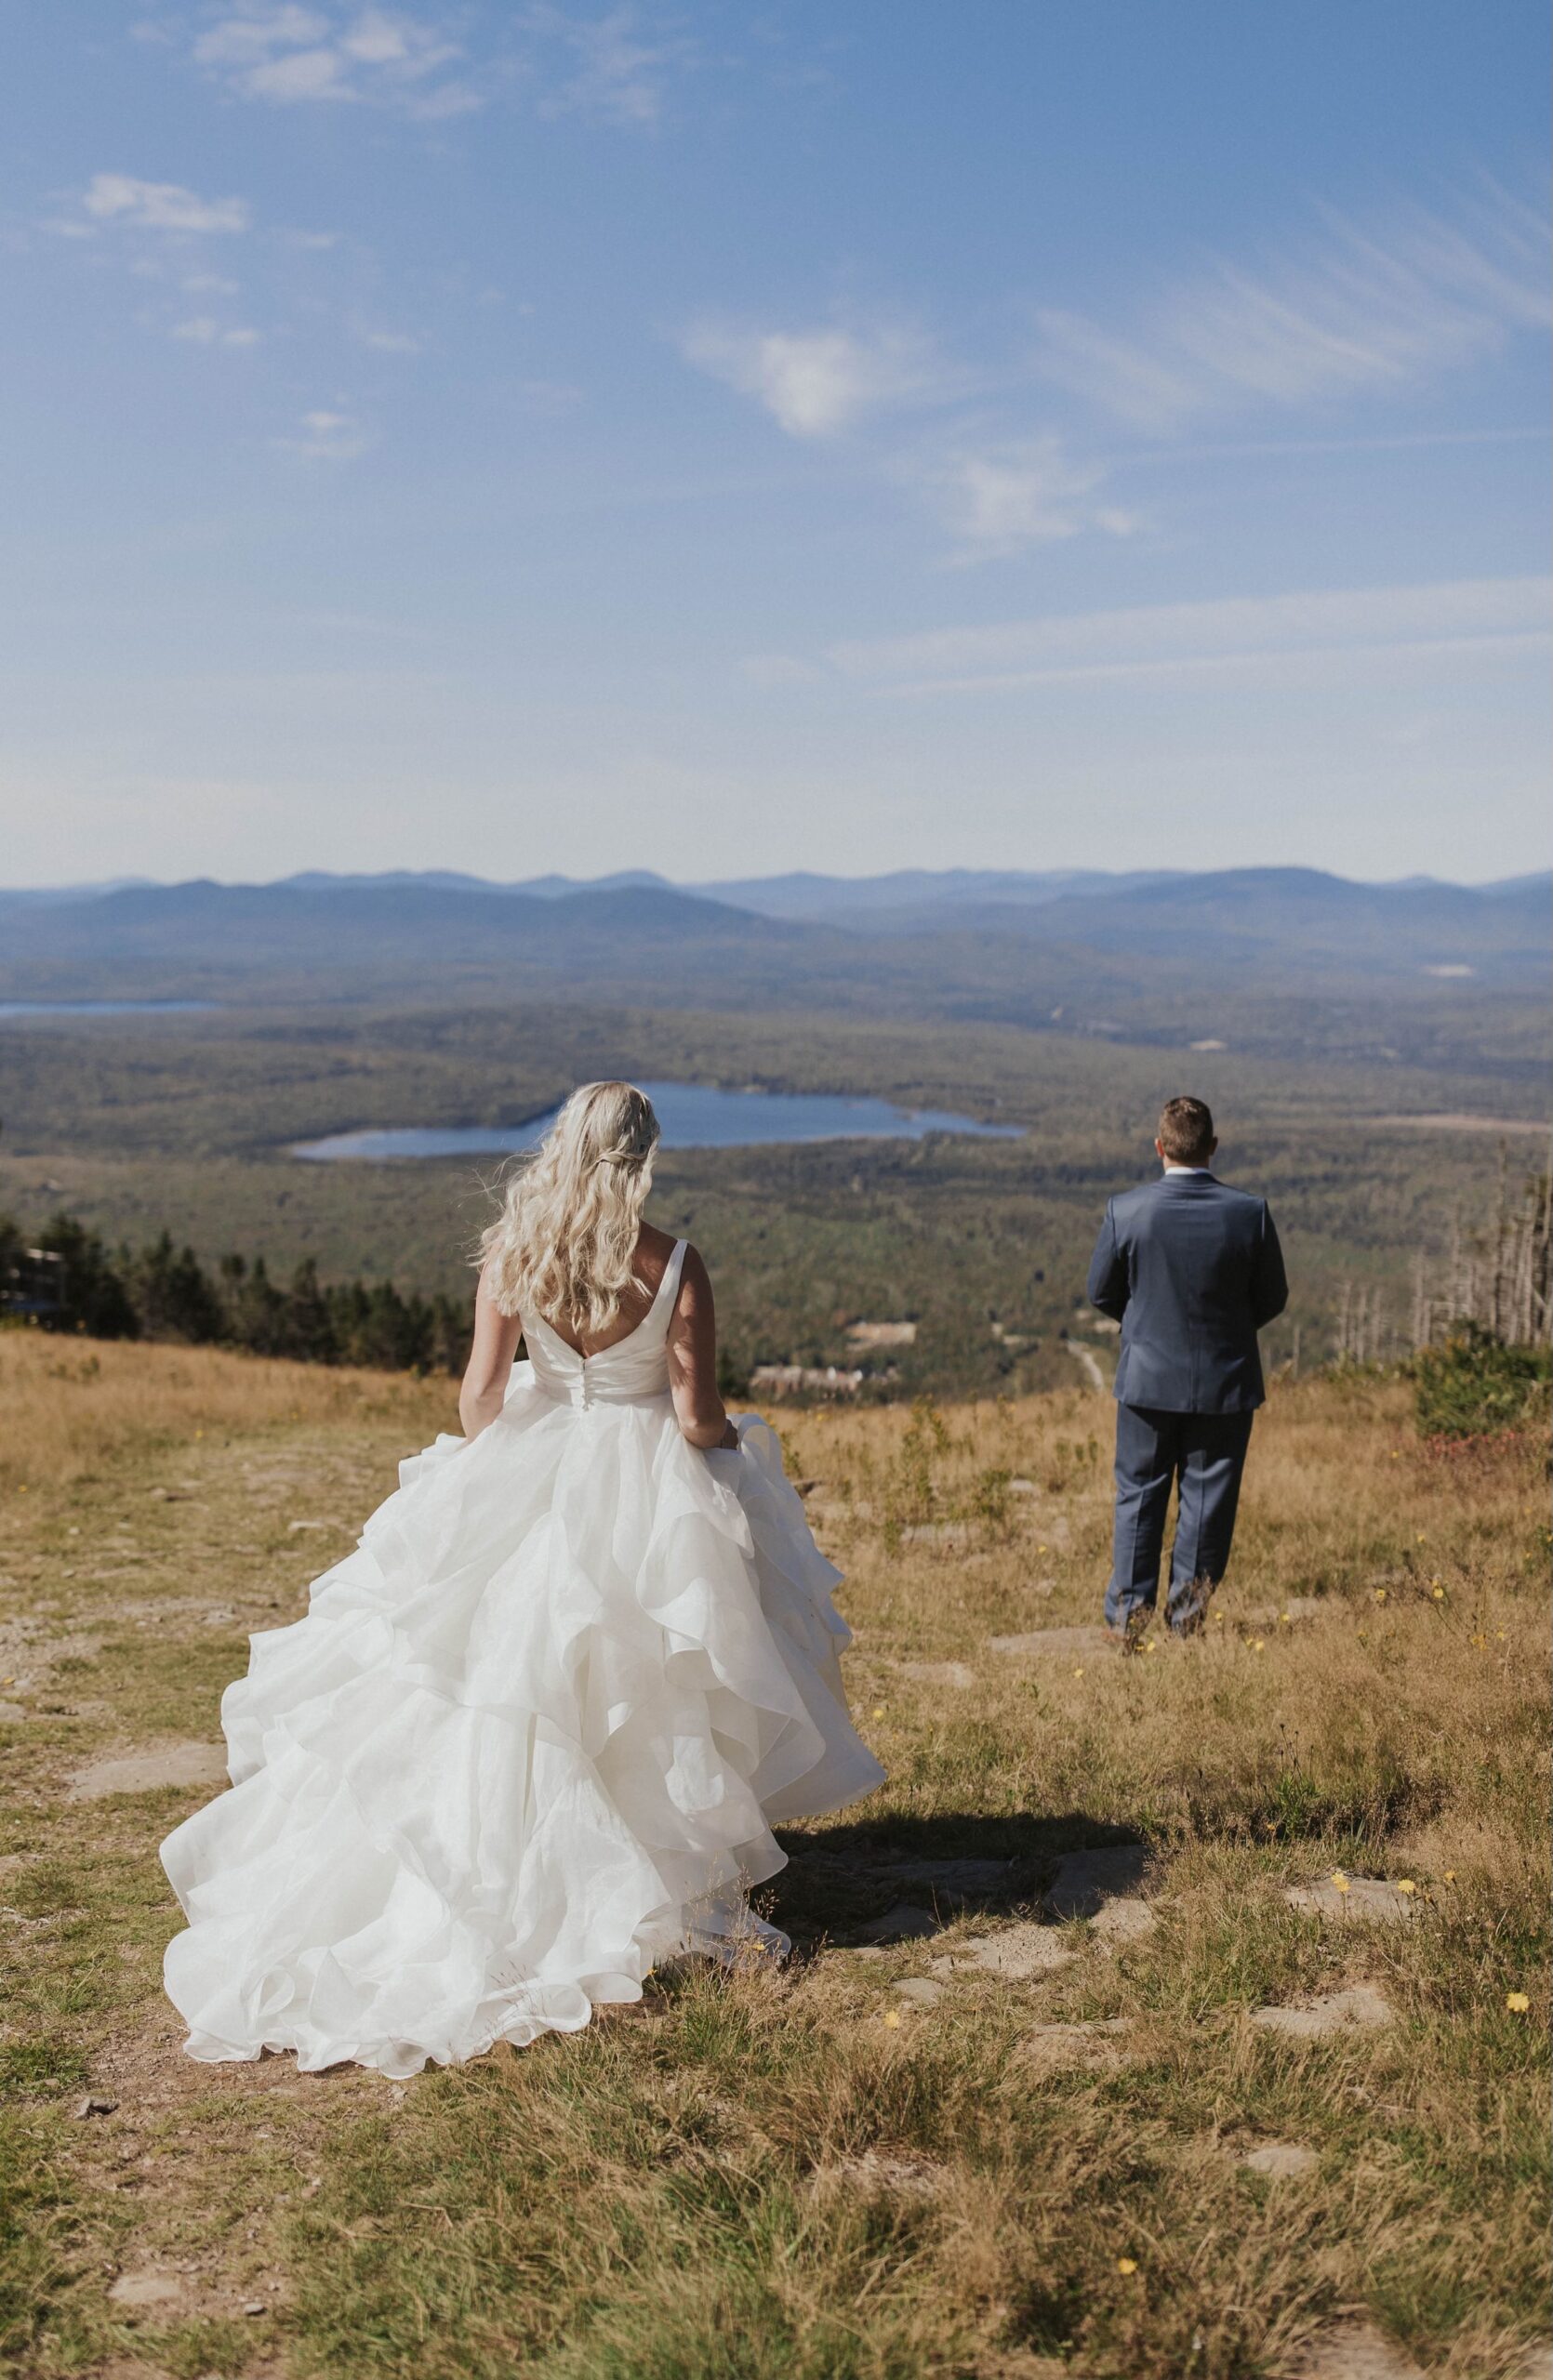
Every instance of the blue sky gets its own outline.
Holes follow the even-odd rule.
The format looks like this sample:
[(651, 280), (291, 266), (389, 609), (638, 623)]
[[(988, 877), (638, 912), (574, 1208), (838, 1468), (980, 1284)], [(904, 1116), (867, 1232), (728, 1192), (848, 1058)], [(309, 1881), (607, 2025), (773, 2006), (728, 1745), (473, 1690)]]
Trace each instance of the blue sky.
[(1294, 9), (1198, 0), (846, 0), (845, 6), (337, 5), (337, 0), (0, 1), (11, 125), (0, 188), (8, 359), (0, 399), (7, 567), (0, 700), (1, 881), (40, 883), (115, 875), (268, 877), (299, 867), (462, 866), (502, 877), (654, 865), (683, 879), (790, 867), (1319, 865), (1361, 876), (1496, 877), (1546, 864), (1546, 25), (1543, 0), (1304, 0)]

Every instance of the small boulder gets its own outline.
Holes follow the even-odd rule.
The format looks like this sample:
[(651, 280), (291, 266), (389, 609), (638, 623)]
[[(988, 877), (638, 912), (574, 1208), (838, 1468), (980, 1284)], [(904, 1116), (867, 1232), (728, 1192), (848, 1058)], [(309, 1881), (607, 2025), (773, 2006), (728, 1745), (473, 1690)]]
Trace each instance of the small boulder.
[(1423, 2380), (1416, 2363), (1399, 2347), (1367, 2321), (1341, 2322), (1318, 2336), (1286, 2370), (1286, 2380)]
[(1244, 2154), (1240, 2162), (1245, 2169), (1271, 2178), (1297, 2177), (1317, 2168), (1319, 2161), (1314, 2151), (1305, 2147), (1291, 2144), (1270, 2143)]
[(1379, 1991), (1368, 1985), (1359, 1985), (1298, 2006), (1266, 2005), (1251, 2011), (1251, 2023), (1298, 2041), (1323, 2038), (1347, 2030), (1377, 2030), (1393, 2022), (1393, 2011)]
[(917, 1682), (962, 1690), (971, 1689), (976, 1685), (976, 1673), (971, 1666), (963, 1662), (951, 1660), (943, 1662), (902, 1661), (896, 1665), (901, 1674)]
[(66, 1798), (74, 1803), (96, 1800), (117, 1794), (225, 1782), (228, 1773), (225, 1748), (199, 1742), (186, 1742), (95, 1762), (73, 1774)]
[(1122, 2062), (1117, 2038), (1126, 2031), (1125, 2018), (1039, 2025), (1019, 2037), (1019, 2053), (1042, 2066), (1069, 2065), (1112, 2065)]
[[(1086, 1918), (1100, 1922), (1107, 1905), (1122, 1899), (1135, 1901), (1148, 1871), (1149, 1856), (1147, 1845), (1126, 1844), (1119, 1846), (1082, 1851), (1065, 1856), (1058, 1863), (1056, 1873), (1043, 1898), (1050, 1914), (1062, 1919)], [(1123, 1920), (1119, 1931), (1125, 1931), (1129, 1921)]]
[(175, 2276), (150, 2270), (124, 2274), (113, 2282), (107, 2294), (111, 2301), (119, 2306), (134, 2309), (152, 2309), (175, 2307), (182, 2302), (184, 2289)]
[(953, 1955), (956, 1965), (995, 1974), (1010, 1980), (1029, 1980), (1071, 1963), (1075, 1954), (1064, 1946), (1059, 1933), (1051, 1926), (1027, 1921), (1013, 1924), (989, 1936), (973, 1937), (959, 1945)]
[(896, 1995), (916, 2006), (930, 2007), (938, 2003), (945, 1996), (944, 1983), (923, 1977), (899, 1979), (893, 1987)]
[(1050, 1628), (989, 1639), (990, 1651), (1007, 1658), (1081, 1659), (1096, 1656), (1114, 1648), (1105, 1628), (1094, 1624)]
[(1329, 1878), (1310, 1885), (1286, 1887), (1283, 1897), (1288, 1906), (1298, 1911), (1351, 1923), (1394, 1924), (1410, 1922), (1417, 1916), (1416, 1895), (1402, 1892), (1397, 1885), (1379, 1879), (1356, 1876), (1345, 1879), (1342, 1885)]
[(856, 1928), (856, 1940), (863, 1945), (880, 1946), (928, 1937), (942, 1931), (941, 1922), (933, 1912), (914, 1905), (901, 1903), (894, 1906), (880, 1916)]

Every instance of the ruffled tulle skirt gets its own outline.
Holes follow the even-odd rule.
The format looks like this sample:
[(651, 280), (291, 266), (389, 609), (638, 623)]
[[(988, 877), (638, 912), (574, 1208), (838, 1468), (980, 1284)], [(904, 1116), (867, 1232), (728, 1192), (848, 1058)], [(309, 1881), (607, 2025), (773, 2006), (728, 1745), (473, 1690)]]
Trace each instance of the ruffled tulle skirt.
[(847, 1718), (837, 1658), (849, 1634), (830, 1600), (839, 1575), (816, 1550), (768, 1426), (745, 1417), (738, 1451), (699, 1452), (681, 1438), (667, 1398), (577, 1410), (520, 1383), (498, 1420), (471, 1443), (449, 1437), (401, 1466), (401, 1488), (372, 1516), (354, 1553), (316, 1581), (304, 1620), (252, 1638), (249, 1672), (222, 1699), (232, 1788), (175, 1830), (161, 1850), (189, 1924), (166, 1951), (166, 1988), (190, 2026), (189, 2053), (214, 2061), (289, 2049), (307, 2070), (353, 2059), (396, 2077), (587, 2024), (594, 2003), (635, 2000), (654, 1965), (684, 1950), (774, 1937), (747, 1912), (746, 1894), (784, 1864), (771, 1824), (839, 1807), (871, 1791), (883, 1775)]

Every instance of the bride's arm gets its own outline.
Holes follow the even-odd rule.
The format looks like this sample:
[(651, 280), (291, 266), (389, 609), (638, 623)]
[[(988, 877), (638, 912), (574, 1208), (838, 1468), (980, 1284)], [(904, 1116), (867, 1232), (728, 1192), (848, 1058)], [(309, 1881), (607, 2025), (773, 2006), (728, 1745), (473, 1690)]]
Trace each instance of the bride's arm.
[(493, 1302), (483, 1273), (476, 1297), (473, 1343), (459, 1394), (459, 1413), (466, 1439), (473, 1439), (499, 1415), (522, 1329), (520, 1316), (503, 1314)]
[(690, 1443), (705, 1449), (737, 1447), (737, 1438), (716, 1386), (716, 1342), (714, 1305), (710, 1282), (702, 1258), (694, 1248), (686, 1248), (681, 1283), (668, 1335), (667, 1349), (672, 1402), (681, 1433)]

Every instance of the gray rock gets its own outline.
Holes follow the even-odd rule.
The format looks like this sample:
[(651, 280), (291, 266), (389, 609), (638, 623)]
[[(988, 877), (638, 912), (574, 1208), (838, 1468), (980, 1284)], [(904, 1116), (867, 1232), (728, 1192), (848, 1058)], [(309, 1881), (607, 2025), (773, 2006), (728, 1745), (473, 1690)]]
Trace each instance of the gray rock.
[(989, 1639), (989, 1650), (1007, 1658), (1064, 1659), (1082, 1659), (1116, 1650), (1103, 1627), (1087, 1625), (1051, 1628)]
[(858, 2157), (817, 2169), (811, 2178), (816, 2187), (838, 2182), (872, 2194), (886, 2191), (907, 2196), (926, 2197), (935, 2194), (941, 2183), (941, 2172), (930, 2160), (900, 2151), (883, 2151), (870, 2148)]
[(19, 1724), (23, 1722), (30, 1716), (27, 1709), (22, 1705), (7, 1700), (0, 1700), (0, 1725)]
[(1366, 2321), (1340, 2323), (1313, 2340), (1295, 2361), (1285, 2367), (1286, 2380), (1423, 2380), (1417, 2366), (1397, 2345)]
[(1279, 2143), (1269, 2143), (1242, 2156), (1240, 2162), (1247, 2170), (1273, 2178), (1295, 2177), (1314, 2170), (1320, 2162), (1314, 2151), (1302, 2146)]
[(1020, 2037), (1020, 2053), (1042, 2065), (1076, 2064), (1110, 2064), (1119, 2061), (1118, 2040), (1126, 2030), (1126, 2019), (1038, 2025)]
[(942, 1923), (933, 1912), (914, 1905), (900, 1903), (856, 1929), (856, 1938), (860, 1944), (877, 1946), (925, 1938), (942, 1931)]
[(96, 2096), (88, 2096), (81, 2100), (73, 2109), (76, 2120), (85, 2120), (110, 2115), (116, 2110), (119, 2104), (115, 2099)]
[(916, 1661), (902, 1661), (896, 1665), (902, 1675), (920, 1683), (948, 1686), (957, 1690), (968, 1690), (976, 1685), (976, 1673), (970, 1665), (958, 1661), (933, 1662)]
[(953, 1956), (956, 1964), (995, 1974), (1011, 1980), (1026, 1980), (1049, 1973), (1073, 1961), (1074, 1953), (1065, 1947), (1055, 1928), (1027, 1921), (1012, 1924), (990, 1936), (973, 1937), (960, 1945)]
[(1157, 1922), (1154, 1912), (1142, 1898), (1128, 1897), (1122, 1897), (1103, 1903), (1095, 1915), (1093, 1923), (1095, 1933), (1114, 1943), (1138, 1939), (1154, 1929)]
[(892, 1867), (890, 1875), (909, 1884), (929, 1886), (947, 1897), (956, 1899), (997, 1891), (1008, 1885), (1014, 1863), (1007, 1860), (965, 1858), (938, 1860), (905, 1861)]
[(1349, 1923), (1390, 1924), (1410, 1922), (1417, 1916), (1417, 1897), (1383, 1880), (1358, 1876), (1347, 1879), (1346, 1888), (1328, 1879), (1310, 1885), (1286, 1887), (1283, 1897), (1287, 1905), (1295, 1910)]
[(897, 1980), (893, 1987), (895, 1994), (914, 2005), (928, 2007), (937, 2004), (945, 1996), (945, 1984), (928, 1978), (915, 1977)]
[(228, 1771), (224, 1748), (204, 1743), (185, 1742), (96, 1762), (74, 1773), (66, 1798), (74, 1803), (96, 1800), (115, 1794), (225, 1782)]
[(110, 2300), (118, 2305), (132, 2308), (153, 2308), (176, 2306), (183, 2300), (182, 2284), (173, 2275), (145, 2270), (124, 2275), (113, 2281), (107, 2292)]
[(1375, 2030), (1392, 2023), (1394, 2013), (1379, 1991), (1368, 1985), (1359, 1985), (1299, 2006), (1265, 2005), (1251, 2012), (1252, 2024), (1299, 2040), (1322, 2038), (1346, 2030)]
[[(1122, 1899), (1135, 1900), (1149, 1866), (1149, 1853), (1146, 1845), (1126, 1845), (1071, 1853), (1060, 1859), (1055, 1879), (1044, 1897), (1046, 1909), (1055, 1917), (1100, 1919), (1107, 1904)], [(1126, 1920), (1119, 1930), (1126, 1931)]]

